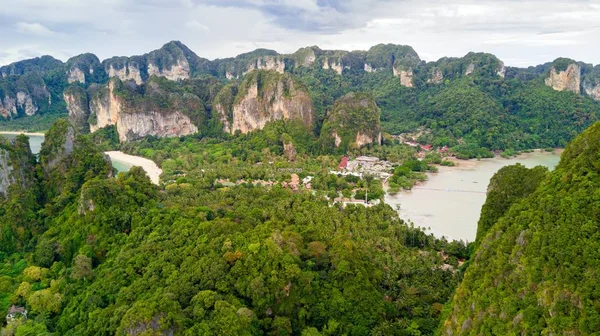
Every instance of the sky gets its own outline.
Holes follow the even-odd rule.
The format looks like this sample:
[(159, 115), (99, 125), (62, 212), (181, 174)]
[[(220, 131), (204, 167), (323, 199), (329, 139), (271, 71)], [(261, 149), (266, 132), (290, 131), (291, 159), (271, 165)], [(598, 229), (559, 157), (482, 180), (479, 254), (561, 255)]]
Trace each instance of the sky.
[(365, 50), (378, 43), (392, 43), (412, 46), (423, 60), (433, 61), (445, 56), (461, 57), (471, 51), (493, 53), (508, 65), (521, 67), (545, 63), (560, 57), (567, 57), (593, 64), (600, 62), (600, 0), (581, 0), (561, 1), (545, 0), (501, 1), (438, 0), (153, 0), (0, 0), (0, 65), (48, 54), (65, 61), (70, 57), (86, 52), (92, 52), (102, 60), (114, 56), (139, 55), (159, 48), (168, 41), (179, 40), (202, 57), (211, 59), (230, 57), (259, 48), (274, 49), (281, 53), (291, 53), (301, 47), (316, 45), (324, 49)]

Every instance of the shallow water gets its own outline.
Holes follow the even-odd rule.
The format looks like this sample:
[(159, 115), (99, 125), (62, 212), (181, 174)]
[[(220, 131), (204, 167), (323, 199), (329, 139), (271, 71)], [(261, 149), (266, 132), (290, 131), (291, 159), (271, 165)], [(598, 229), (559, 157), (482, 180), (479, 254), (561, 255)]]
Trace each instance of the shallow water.
[[(30, 147), (33, 154), (38, 154), (41, 148), (42, 142), (44, 141), (44, 137), (42, 136), (32, 135), (28, 135), (29, 139)], [(0, 136), (2, 136), (8, 139), (12, 139), (16, 138), (17, 135), (13, 134), (8, 134), (0, 132)]]
[[(33, 154), (37, 154), (40, 152), (41, 146), (44, 140), (44, 136), (32, 135), (27, 135), (29, 138), (30, 146)], [(112, 160), (112, 164), (115, 169), (119, 172), (125, 172), (129, 170), (133, 165), (127, 163), (115, 160)], [(12, 134), (8, 134), (0, 132), (0, 135), (9, 139), (13, 139), (18, 135)]]
[(441, 167), (439, 173), (429, 175), (429, 180), (407, 192), (402, 192), (395, 196), (386, 195), (385, 202), (395, 208), (400, 205), (399, 213), (401, 218), (412, 221), (416, 226), (424, 228), (438, 237), (444, 236), (450, 239), (474, 241), (476, 236), (477, 224), (482, 206), (486, 198), (486, 191), (490, 178), (501, 168), (505, 166), (520, 163), (529, 168), (540, 165), (553, 169), (558, 163), (560, 159), (559, 154), (536, 152), (509, 159), (498, 158), (482, 160), (473, 164), (465, 163), (464, 165), (473, 167)]

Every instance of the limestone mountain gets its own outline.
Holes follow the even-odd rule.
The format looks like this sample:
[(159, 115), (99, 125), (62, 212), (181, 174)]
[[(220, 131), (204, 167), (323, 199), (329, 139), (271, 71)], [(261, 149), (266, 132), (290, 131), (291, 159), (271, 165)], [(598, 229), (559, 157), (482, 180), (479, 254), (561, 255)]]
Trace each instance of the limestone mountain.
[(10, 140), (0, 137), (0, 197), (7, 197), (11, 189), (24, 189), (32, 185), (35, 180), (35, 158), (31, 152), (28, 139), (24, 136), (19, 136), (13, 140)]
[[(381, 131), (393, 134), (411, 132), (420, 127), (432, 129), (421, 141), (441, 146), (458, 147), (468, 158), (485, 150), (523, 149), (562, 146), (600, 117), (600, 89), (600, 67), (565, 59), (529, 68), (509, 67), (492, 54), (471, 53), (459, 58), (443, 58), (434, 62), (423, 62), (411, 46), (380, 44), (363, 51), (323, 50), (316, 46), (302, 48), (291, 54), (280, 54), (273, 50), (259, 49), (230, 58), (208, 60), (200, 57), (180, 42), (172, 41), (158, 49), (139, 56), (115, 57), (102, 61), (92, 54), (77, 55), (65, 63), (48, 56), (19, 62), (0, 68), (0, 124), (16, 129), (31, 128), (46, 130), (53, 120), (68, 113), (78, 131), (96, 130), (107, 125), (117, 125), (115, 110), (111, 112), (108, 104), (111, 81), (116, 78), (131, 92), (124, 96), (137, 97), (127, 104), (130, 120), (117, 123), (124, 125), (120, 131), (121, 141), (136, 139), (147, 135), (174, 136), (217, 130), (216, 122), (222, 122), (225, 132), (248, 131), (262, 128), (269, 121), (289, 118), (283, 110), (296, 109), (305, 125), (311, 124), (316, 136), (320, 135), (326, 112), (332, 109), (335, 102), (350, 92), (366, 92), (372, 95), (381, 112)], [(283, 80), (272, 88), (273, 98), (283, 105), (257, 104), (259, 97), (243, 96), (265, 86), (255, 79), (276, 77), (254, 74), (262, 71), (277, 73)], [(156, 85), (154, 77), (167, 79), (159, 85), (171, 97), (198, 97), (203, 106), (203, 112), (191, 113), (185, 103), (154, 99), (156, 91), (147, 92), (148, 83)], [(150, 100), (163, 101), (160, 107), (144, 105)], [(294, 87), (294, 99), (287, 97), (287, 87)], [(150, 109), (149, 113), (140, 114), (140, 106)], [(197, 119), (187, 121), (184, 116), (195, 115)], [(150, 112), (159, 109), (163, 112), (156, 114)], [(165, 111), (178, 105), (177, 110)]]
[(351, 147), (359, 148), (369, 144), (381, 144), (382, 139), (380, 119), (380, 110), (373, 98), (369, 94), (363, 93), (350, 93), (336, 101), (332, 109), (328, 113), (321, 132), (321, 136), (325, 147), (334, 146), (337, 148), (347, 149)]
[(559, 58), (552, 63), (545, 79), (545, 84), (558, 91), (568, 91), (580, 94), (584, 94), (596, 100), (600, 100), (600, 66), (593, 67), (592, 65), (564, 58)]
[[(533, 193), (516, 201), (502, 214), (495, 215), (499, 218), (484, 236), (475, 252), (461, 284), (457, 289), (450, 308), (441, 328), (442, 335), (596, 335), (600, 329), (600, 310), (598, 306), (600, 255), (600, 213), (598, 209), (600, 184), (599, 179), (600, 123), (596, 123), (567, 146), (556, 169), (545, 177)], [(508, 182), (493, 186), (496, 192), (514, 187), (514, 183)]]
[[(188, 135), (198, 131), (197, 124), (201, 124), (205, 117), (205, 109), (203, 103), (199, 97), (191, 93), (183, 92), (164, 78), (153, 76), (144, 84), (138, 87), (133, 81), (125, 82), (113, 77), (106, 85), (90, 90), (88, 107), (90, 131), (94, 132), (101, 128), (111, 125), (116, 125), (120, 141), (134, 140), (148, 135), (164, 137)], [(84, 114), (86, 110), (85, 105), (81, 106), (82, 98), (69, 107), (73, 116), (78, 116), (78, 111)]]
[(113, 57), (102, 62), (105, 70), (109, 77), (117, 77), (123, 81), (130, 80), (134, 80), (137, 84), (141, 84), (152, 76), (162, 76), (175, 81), (190, 78), (199, 73), (204, 73), (208, 72), (208, 60), (199, 57), (185, 45), (178, 41), (171, 41), (160, 48), (149, 53), (140, 56), (124, 57)]
[(245, 133), (262, 128), (269, 122), (279, 120), (298, 121), (309, 129), (313, 126), (314, 118), (314, 108), (307, 91), (294, 81), (289, 74), (282, 74), (273, 70), (261, 70), (252, 72), (244, 77), (243, 81), (237, 86), (233, 85), (226, 86), (216, 98), (214, 105), (220, 120), (223, 124), (225, 131), (232, 134), (238, 131)]

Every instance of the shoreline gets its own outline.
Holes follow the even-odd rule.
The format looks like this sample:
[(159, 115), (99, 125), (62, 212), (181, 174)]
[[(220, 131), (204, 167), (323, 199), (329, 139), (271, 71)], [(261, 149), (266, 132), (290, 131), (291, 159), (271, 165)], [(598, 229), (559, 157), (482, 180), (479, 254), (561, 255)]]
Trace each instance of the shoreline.
[(112, 161), (120, 162), (128, 165), (135, 166), (139, 166), (143, 169), (154, 184), (159, 185), (160, 176), (162, 173), (162, 169), (159, 168), (156, 163), (151, 160), (142, 157), (126, 154), (120, 151), (108, 151), (103, 153), (108, 155)]
[(539, 154), (556, 155), (560, 156), (564, 150), (564, 148), (555, 148), (553, 152), (548, 152), (542, 149), (534, 149), (530, 152), (526, 152), (515, 155), (508, 158), (505, 158), (498, 154), (495, 154), (494, 158), (468, 159), (459, 159), (455, 157), (447, 157), (443, 159), (456, 163), (455, 166), (446, 166), (436, 165), (439, 171), (470, 170), (475, 169), (478, 165), (487, 161), (501, 159), (509, 160), (512, 159), (525, 159), (529, 157), (533, 154)]
[(19, 135), (23, 134), (27, 136), (40, 136), (45, 137), (45, 133), (37, 132), (33, 132), (15, 131), (0, 131), (0, 135), (4, 134), (11, 135)]

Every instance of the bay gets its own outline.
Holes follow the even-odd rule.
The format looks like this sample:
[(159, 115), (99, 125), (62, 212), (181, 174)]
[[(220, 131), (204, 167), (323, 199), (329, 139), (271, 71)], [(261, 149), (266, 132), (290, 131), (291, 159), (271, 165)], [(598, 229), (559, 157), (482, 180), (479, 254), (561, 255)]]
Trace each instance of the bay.
[(492, 176), (501, 168), (505, 166), (520, 163), (529, 168), (540, 165), (545, 166), (551, 170), (559, 163), (560, 155), (553, 153), (537, 151), (508, 159), (498, 157), (491, 159), (460, 161), (458, 167), (441, 167), (438, 173), (428, 174), (429, 180), (419, 185), (414, 187), (412, 191), (402, 192), (394, 196), (386, 195), (385, 202), (398, 210), (400, 217), (411, 222), (416, 226), (424, 228), (426, 232), (432, 233), (439, 238), (443, 236), (451, 240), (475, 241), (477, 224), (482, 206), (486, 198), (486, 189)]

